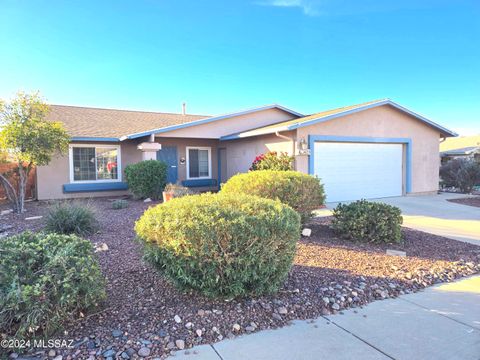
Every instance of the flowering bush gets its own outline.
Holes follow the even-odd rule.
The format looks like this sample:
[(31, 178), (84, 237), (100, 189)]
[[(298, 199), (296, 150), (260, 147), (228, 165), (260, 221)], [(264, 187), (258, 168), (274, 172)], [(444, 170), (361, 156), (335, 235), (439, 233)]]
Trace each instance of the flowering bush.
[(269, 170), (288, 171), (293, 170), (293, 156), (290, 156), (285, 152), (278, 153), (274, 151), (256, 156), (249, 170), (253, 171), (258, 170)]

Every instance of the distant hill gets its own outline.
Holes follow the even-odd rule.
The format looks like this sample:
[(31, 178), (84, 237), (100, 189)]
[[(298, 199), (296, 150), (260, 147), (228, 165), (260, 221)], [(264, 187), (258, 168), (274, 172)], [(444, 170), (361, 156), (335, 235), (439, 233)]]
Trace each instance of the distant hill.
[(476, 146), (480, 146), (480, 133), (479, 135), (469, 136), (464, 136), (447, 138), (446, 140), (440, 143), (440, 152), (445, 151), (456, 149)]

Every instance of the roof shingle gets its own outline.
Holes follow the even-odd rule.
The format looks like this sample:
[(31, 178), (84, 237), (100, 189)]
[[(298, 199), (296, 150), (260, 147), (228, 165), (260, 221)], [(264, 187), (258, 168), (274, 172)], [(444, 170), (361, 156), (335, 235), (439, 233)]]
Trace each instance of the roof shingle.
[(186, 123), (201, 119), (207, 118), (210, 116), (199, 115), (150, 112), (123, 110), (107, 109), (83, 107), (59, 105), (51, 105), (47, 120), (61, 122), (63, 123), (68, 133), (72, 137), (84, 137), (119, 138), (126, 135), (164, 127)]

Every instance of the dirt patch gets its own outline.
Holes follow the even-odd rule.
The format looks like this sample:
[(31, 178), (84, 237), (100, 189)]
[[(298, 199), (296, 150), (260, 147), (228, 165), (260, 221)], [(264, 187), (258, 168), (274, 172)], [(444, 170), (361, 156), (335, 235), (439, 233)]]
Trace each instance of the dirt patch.
[(480, 196), (475, 196), (477, 197), (460, 198), (456, 199), (449, 199), (446, 201), (448, 201), (465, 205), (477, 207), (480, 207)]
[[(135, 240), (133, 224), (146, 208), (156, 204), (131, 201), (127, 209), (112, 210), (110, 201), (103, 199), (92, 202), (97, 208), (102, 231), (89, 238), (93, 243), (107, 243), (108, 250), (97, 252), (103, 273), (107, 279), (108, 302), (98, 312), (66, 326), (64, 339), (75, 339), (75, 346), (56, 353), (78, 359), (115, 357), (129, 359), (143, 355), (147, 358), (162, 358), (173, 352), (200, 344), (209, 343), (247, 333), (284, 326), (294, 319), (308, 319), (327, 314), (341, 312), (344, 308), (359, 307), (370, 302), (417, 291), (438, 282), (449, 281), (480, 271), (480, 247), (409, 229), (403, 229), (405, 244), (392, 246), (354, 243), (337, 238), (330, 228), (328, 218), (318, 219), (311, 224), (312, 237), (300, 239), (293, 267), (279, 293), (273, 296), (228, 300), (211, 300), (197, 294), (180, 292), (150, 266), (141, 260), (141, 247)], [(43, 220), (23, 221), (24, 216), (11, 215), (7, 218), (17, 232), (30, 227), (36, 230), (41, 228)], [(28, 203), (28, 216), (45, 214), (45, 206), (40, 203)], [(390, 256), (385, 254), (386, 248), (406, 251), (407, 257)]]

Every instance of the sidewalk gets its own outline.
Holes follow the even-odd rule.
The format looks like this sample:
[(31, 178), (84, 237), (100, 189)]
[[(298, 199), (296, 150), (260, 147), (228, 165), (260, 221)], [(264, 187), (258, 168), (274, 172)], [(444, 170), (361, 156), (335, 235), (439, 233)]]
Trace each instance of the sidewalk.
[(312, 322), (306, 321), (295, 321), (291, 326), (276, 330), (265, 331), (209, 345), (199, 346), (189, 350), (189, 356), (180, 351), (171, 359), (211, 360), (235, 360), (246, 359), (257, 360), (358, 359), (413, 359), (480, 360), (480, 276), (474, 276), (454, 283), (437, 285), (419, 293), (402, 296), (396, 299), (373, 302), (362, 309), (352, 309), (336, 315), (321, 317)]

